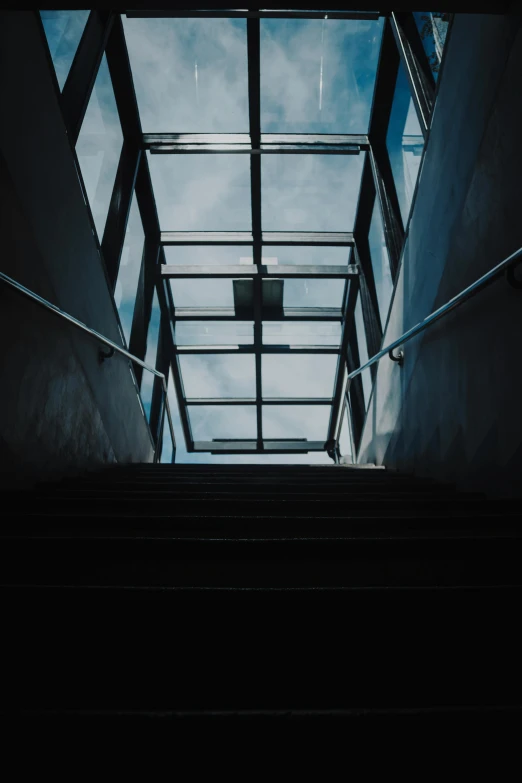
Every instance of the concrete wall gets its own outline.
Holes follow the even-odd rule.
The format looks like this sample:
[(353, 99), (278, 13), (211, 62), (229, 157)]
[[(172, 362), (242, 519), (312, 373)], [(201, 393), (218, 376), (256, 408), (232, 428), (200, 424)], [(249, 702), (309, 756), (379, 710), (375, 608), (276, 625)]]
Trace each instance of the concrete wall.
[[(522, 44), (521, 17), (456, 16), (449, 40), (430, 135), (426, 150), (384, 342), (389, 343), (522, 245)], [(402, 368), (387, 359), (381, 360), (361, 442), (359, 461), (376, 463), (418, 474), (456, 482), (461, 488), (476, 489), (502, 495), (520, 495), (522, 470), (522, 292), (512, 288), (502, 279), (404, 347), (405, 363)]]
[[(36, 12), (0, 12), (0, 192), (1, 270), (116, 342), (121, 342), (115, 308), (76, 171), (74, 159), (59, 109), (59, 99)], [(118, 356), (100, 365), (97, 342), (11, 291), (0, 282), (0, 365), (2, 376), (2, 403), (0, 407), (0, 476), (3, 483), (30, 476), (47, 476), (111, 462), (151, 461), (153, 448), (127, 361)]]

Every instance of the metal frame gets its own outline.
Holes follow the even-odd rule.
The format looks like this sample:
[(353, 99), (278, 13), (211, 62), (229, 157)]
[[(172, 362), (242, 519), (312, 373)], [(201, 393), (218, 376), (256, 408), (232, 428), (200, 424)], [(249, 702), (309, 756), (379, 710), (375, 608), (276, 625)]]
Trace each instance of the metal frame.
[[(106, 52), (124, 140), (101, 248), (110, 285), (115, 286), (132, 197), (135, 192), (146, 237), (129, 346), (136, 358), (136, 378), (140, 385), (154, 292), (156, 288), (162, 314), (157, 363), (165, 376), (170, 362), (187, 450), (226, 453), (273, 453), (326, 449), (326, 441), (336, 440), (346, 400), (344, 390), (348, 381), (353, 440), (357, 446), (365, 414), (360, 376), (352, 376), (359, 359), (353, 312), (358, 294), (361, 300), (368, 353), (375, 357), (382, 342), (383, 328), (381, 324), (367, 233), (376, 202), (380, 208), (393, 281), (397, 278), (404, 238), (404, 229), (386, 145), (386, 138), (399, 64), (403, 62), (423, 132), (427, 137), (434, 101), (434, 80), (411, 12), (329, 10), (328, 19), (385, 19), (368, 135), (261, 134), (260, 111), (260, 18), (323, 19), (326, 13), (315, 10), (216, 10), (198, 11), (170, 9), (153, 11), (123, 10), (130, 17), (229, 17), (246, 19), (248, 64), (249, 133), (233, 134), (143, 133), (121, 19), (116, 10), (91, 12), (61, 97), (63, 116), (73, 146), (76, 142), (104, 51)], [(217, 346), (176, 346), (176, 321), (251, 321), (254, 326), (254, 344), (235, 347), (230, 353), (254, 353), (256, 360), (256, 399), (240, 403), (256, 405), (258, 431), (256, 441), (193, 442), (187, 406), (210, 403), (185, 398), (179, 360), (181, 354), (227, 353)], [(261, 218), (261, 154), (366, 154), (353, 233), (263, 232)], [(160, 230), (146, 154), (250, 154), (252, 217), (252, 232), (176, 232)], [(267, 441), (262, 436), (262, 405), (322, 404), (326, 401), (302, 400), (264, 400), (261, 379), (261, 357), (263, 353), (332, 353), (340, 355), (333, 393), (327, 439), (322, 445), (299, 441)], [(252, 278), (254, 290), (253, 316), (240, 316), (229, 308), (176, 308), (168, 280), (182, 277), (213, 278)], [(346, 280), (342, 308), (288, 308), (279, 316), (262, 313), (262, 279), (308, 277)], [(340, 346), (279, 346), (262, 344), (262, 321), (337, 321), (342, 324)], [(189, 267), (166, 264), (163, 246), (240, 245), (252, 247), (253, 267)], [(351, 262), (345, 267), (268, 266), (261, 263), (264, 245), (347, 247)], [(156, 384), (153, 393), (151, 428), (157, 447), (161, 449), (164, 407)], [(210, 404), (233, 405), (225, 399)], [(369, 362), (373, 378), (377, 366)]]

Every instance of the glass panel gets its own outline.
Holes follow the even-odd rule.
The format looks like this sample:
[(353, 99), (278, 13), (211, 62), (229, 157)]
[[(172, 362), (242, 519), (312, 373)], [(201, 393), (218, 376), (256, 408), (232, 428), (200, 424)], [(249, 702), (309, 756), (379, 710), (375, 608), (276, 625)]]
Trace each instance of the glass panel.
[(129, 216), (114, 295), (127, 345), (129, 345), (138, 283), (141, 267), (144, 243), (144, 232), (136, 199), (133, 195)]
[(271, 406), (265, 405), (262, 412), (263, 418), (263, 439), (291, 438), (298, 439), (305, 438), (312, 441), (326, 441), (330, 414), (330, 406), (315, 406), (299, 405)]
[(206, 279), (198, 280), (187, 278), (189, 279), (169, 279), (175, 307), (179, 308), (188, 307), (223, 307), (234, 308), (233, 287), (232, 280), (228, 278), (222, 279)]
[(76, 146), (76, 151), (99, 240), (102, 240), (123, 141), (122, 133), (106, 57), (104, 53)]
[(316, 133), (367, 133), (382, 33), (383, 21), (349, 20), (325, 20), (261, 20), (261, 123), (263, 132)]
[[(153, 298), (152, 308), (147, 337), (147, 348), (144, 361), (149, 366), (156, 368), (156, 366), (160, 321), (161, 314), (156, 291)], [(144, 369), (143, 371), (141, 385), (141, 397), (147, 420), (150, 420), (150, 414), (154, 380), (155, 376), (150, 372)]]
[(122, 15), (142, 125), (144, 132), (210, 133), (223, 132), (239, 133), (249, 131), (246, 20), (238, 19), (128, 18)]
[(340, 346), (341, 332), (341, 324), (334, 322), (316, 322), (286, 321), (284, 322), (268, 322), (263, 324), (263, 344), (268, 345), (288, 345), (292, 346), (307, 345), (323, 345), (336, 347)]
[(90, 12), (86, 10), (71, 10), (49, 11), (40, 11), (41, 17), (47, 41), (54, 66), (60, 90), (63, 89)]
[(401, 63), (399, 69), (387, 136), (387, 146), (396, 187), (403, 223), (407, 223), (422, 156), (424, 141), (419, 123), (411, 96), (405, 71)]
[[(369, 359), (365, 334), (363, 316), (360, 295), (355, 306), (355, 324), (356, 328), (357, 342), (359, 353), (360, 366), (366, 363)], [(369, 367), (361, 374), (365, 404), (365, 409), (367, 409), (370, 397), (372, 386), (371, 372)]]
[(199, 246), (164, 246), (166, 263), (170, 265), (236, 265), (253, 264), (252, 248), (248, 246)]
[(262, 250), (262, 263), (267, 264), (292, 265), (320, 265), (345, 266), (349, 263), (351, 247), (338, 247), (328, 246), (324, 247), (300, 246), (264, 246)]
[(335, 375), (338, 357), (334, 355), (282, 355), (274, 354), (262, 356), (262, 392), (264, 398), (275, 398), (279, 397), (294, 398), (331, 398), (333, 395)]
[(343, 457), (352, 457), (352, 451), (350, 435), (349, 429), (348, 414), (347, 407), (343, 415), (341, 428), (339, 438), (339, 448), (340, 452)]
[(414, 17), (430, 64), (434, 79), (437, 80), (441, 62), (451, 14), (439, 12), (413, 12)]
[(285, 308), (302, 307), (318, 307), (341, 308), (343, 299), (345, 284), (345, 280), (335, 279), (312, 279), (314, 278), (292, 280), (288, 278), (284, 280), (283, 295), (283, 304)]
[(250, 172), (250, 155), (232, 154), (189, 154), (149, 155), (149, 164), (161, 231), (228, 231), (249, 231), (251, 227)]
[(189, 414), (193, 438), (194, 440), (233, 439), (243, 439), (248, 438), (257, 439), (257, 426), (256, 409), (255, 405), (247, 406), (236, 405), (232, 406), (189, 406), (188, 410)]
[(185, 395), (189, 398), (255, 398), (256, 394), (255, 375), (255, 359), (253, 355), (228, 355), (212, 354), (208, 355), (188, 355), (179, 357), (181, 372)]
[(263, 227), (264, 231), (292, 231), (347, 232), (353, 230), (365, 153), (357, 155), (288, 154), (284, 155), (271, 154), (262, 156), (262, 207)]
[(235, 322), (217, 321), (179, 321), (176, 325), (176, 341), (178, 346), (223, 345), (253, 344), (254, 339), (253, 332), (253, 323), (239, 321)]
[(373, 211), (369, 232), (369, 244), (381, 322), (383, 331), (384, 331), (393, 289), (388, 253), (385, 242), (384, 230), (379, 203), (376, 198)]

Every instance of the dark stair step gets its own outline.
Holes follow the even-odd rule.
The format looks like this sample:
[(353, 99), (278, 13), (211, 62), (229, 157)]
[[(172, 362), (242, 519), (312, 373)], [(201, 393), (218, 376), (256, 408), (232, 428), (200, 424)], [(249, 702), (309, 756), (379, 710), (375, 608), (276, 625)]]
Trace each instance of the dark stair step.
[(522, 592), (519, 588), (368, 590), (219, 590), (3, 588), (0, 592), (4, 641), (4, 709), (18, 710), (43, 707), (54, 709), (182, 710), (227, 709), (410, 709), (419, 707), (512, 706), (522, 703), (517, 616)]

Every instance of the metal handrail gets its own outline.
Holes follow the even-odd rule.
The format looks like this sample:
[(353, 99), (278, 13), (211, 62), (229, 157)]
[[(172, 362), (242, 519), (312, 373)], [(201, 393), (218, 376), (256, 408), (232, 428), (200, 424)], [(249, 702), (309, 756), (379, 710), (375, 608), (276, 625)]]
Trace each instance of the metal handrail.
[[(28, 298), (47, 309), (98, 340), (105, 345), (110, 347), (112, 352), (116, 352), (124, 356), (161, 379), (165, 405), (172, 442), (173, 449), (175, 449), (175, 437), (170, 408), (168, 400), (166, 379), (164, 374), (148, 365), (121, 346), (107, 338), (98, 332), (59, 308), (50, 302), (19, 283), (7, 275), (0, 271), (0, 280)], [(157, 461), (157, 456), (158, 450), (156, 445), (155, 452), (154, 461)]]
[[(391, 355), (394, 350), (423, 331), (433, 323), (466, 301), (503, 274), (507, 270), (519, 260), (522, 260), (522, 246), (507, 258), (461, 292), (413, 327), (405, 332), (402, 336), (388, 345), (372, 357), (366, 363), (347, 375), (347, 385), (358, 375), (387, 355)], [(393, 359), (398, 360), (392, 356)]]

